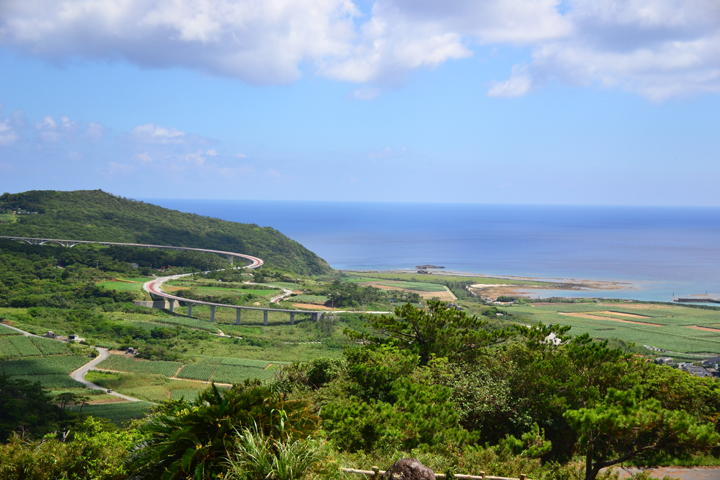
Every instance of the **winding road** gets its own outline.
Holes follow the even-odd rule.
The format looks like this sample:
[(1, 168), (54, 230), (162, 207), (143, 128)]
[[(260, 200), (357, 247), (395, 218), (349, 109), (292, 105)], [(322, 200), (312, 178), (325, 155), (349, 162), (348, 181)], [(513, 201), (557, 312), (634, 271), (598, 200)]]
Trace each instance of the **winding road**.
[(109, 391), (105, 388), (91, 382), (84, 378), (87, 373), (96, 366), (110, 356), (109, 351), (105, 348), (99, 347), (95, 347), (99, 354), (96, 358), (71, 373), (70, 376), (75, 380), (83, 384), (88, 388), (96, 390), (102, 390), (111, 395), (133, 402), (144, 401), (144, 400), (139, 399), (121, 394), (113, 391)]

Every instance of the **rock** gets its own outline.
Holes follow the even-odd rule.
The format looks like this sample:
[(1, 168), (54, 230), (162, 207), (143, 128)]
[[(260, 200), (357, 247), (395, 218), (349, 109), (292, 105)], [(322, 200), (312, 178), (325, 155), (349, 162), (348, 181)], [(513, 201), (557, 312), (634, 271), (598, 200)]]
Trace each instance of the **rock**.
[(386, 471), (382, 477), (382, 480), (435, 480), (436, 478), (432, 470), (424, 465), (416, 459), (410, 458), (404, 458), (396, 462)]

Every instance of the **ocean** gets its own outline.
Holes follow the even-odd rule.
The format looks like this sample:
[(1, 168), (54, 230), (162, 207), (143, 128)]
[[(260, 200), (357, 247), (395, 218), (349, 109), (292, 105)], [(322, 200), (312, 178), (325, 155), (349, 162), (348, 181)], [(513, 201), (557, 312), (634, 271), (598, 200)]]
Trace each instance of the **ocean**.
[(720, 294), (720, 208), (686, 207), (533, 206), (513, 205), (256, 201), (145, 199), (149, 202), (169, 208), (234, 221), (273, 227), (318, 254), (336, 269), (377, 270), (411, 269), (424, 264), (443, 266), (449, 271), (489, 275), (533, 277), (547, 279), (613, 280), (627, 282), (631, 288), (619, 290), (548, 292), (548, 296), (585, 296), (662, 301), (671, 301), (673, 297), (695, 294)]

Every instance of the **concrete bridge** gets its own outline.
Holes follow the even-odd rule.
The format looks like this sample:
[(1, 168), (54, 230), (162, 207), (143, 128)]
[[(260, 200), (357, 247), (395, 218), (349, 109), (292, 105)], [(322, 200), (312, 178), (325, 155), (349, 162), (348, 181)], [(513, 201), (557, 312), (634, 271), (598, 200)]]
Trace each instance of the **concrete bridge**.
[(169, 310), (173, 312), (177, 302), (183, 302), (187, 307), (187, 313), (188, 317), (192, 317), (192, 309), (193, 305), (204, 305), (210, 307), (210, 318), (211, 322), (215, 322), (215, 311), (219, 307), (236, 309), (236, 325), (241, 325), (242, 314), (242, 310), (250, 310), (263, 311), (263, 325), (268, 326), (268, 316), (269, 312), (283, 312), (289, 314), (291, 326), (295, 323), (295, 314), (310, 314), (313, 320), (318, 321), (322, 316), (322, 312), (303, 310), (293, 310), (274, 308), (242, 306), (201, 301), (170, 295), (162, 290), (162, 284), (167, 281), (181, 278), (193, 274), (181, 274), (161, 278), (147, 282), (143, 285), (143, 289), (149, 293), (154, 300), (160, 299), (169, 301)]
[[(188, 310), (188, 317), (192, 317), (192, 305), (205, 305), (210, 307), (211, 313), (211, 321), (215, 323), (215, 310), (219, 307), (236, 309), (236, 324), (241, 325), (242, 310), (260, 310), (264, 312), (264, 325), (268, 325), (268, 312), (284, 312), (289, 314), (291, 325), (295, 323), (295, 314), (309, 314), (317, 322), (322, 316), (322, 312), (303, 310), (294, 310), (241, 306), (200, 301), (171, 295), (162, 290), (162, 284), (168, 281), (193, 274), (181, 274), (156, 279), (145, 283), (142, 288), (148, 292), (153, 300), (160, 300), (169, 302), (169, 309), (172, 313), (178, 302), (185, 304)], [(21, 241), (33, 245), (54, 244), (69, 248), (79, 244), (97, 244), (105, 246), (123, 246), (195, 251), (207, 253), (212, 253), (227, 257), (232, 266), (234, 258), (240, 258), (250, 263), (241, 268), (256, 269), (263, 265), (263, 260), (253, 256), (231, 252), (197, 248), (131, 243), (40, 238), (36, 238), (13, 236), (0, 236), (0, 239), (7, 239)]]

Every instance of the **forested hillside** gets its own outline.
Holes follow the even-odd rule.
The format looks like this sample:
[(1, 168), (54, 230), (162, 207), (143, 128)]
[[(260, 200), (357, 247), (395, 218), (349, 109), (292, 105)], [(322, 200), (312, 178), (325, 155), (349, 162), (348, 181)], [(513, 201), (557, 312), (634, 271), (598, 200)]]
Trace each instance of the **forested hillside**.
[(0, 211), (17, 211), (28, 214), (3, 215), (0, 224), (0, 235), (14, 235), (34, 237), (143, 243), (216, 249), (248, 254), (262, 258), (268, 265), (277, 266), (303, 274), (319, 274), (331, 271), (330, 266), (322, 259), (298, 243), (270, 227), (260, 227), (254, 224), (242, 224), (168, 209), (140, 201), (136, 201), (120, 197), (99, 190), (66, 192), (56, 191), (32, 191), (15, 194), (6, 193), (0, 196)]

